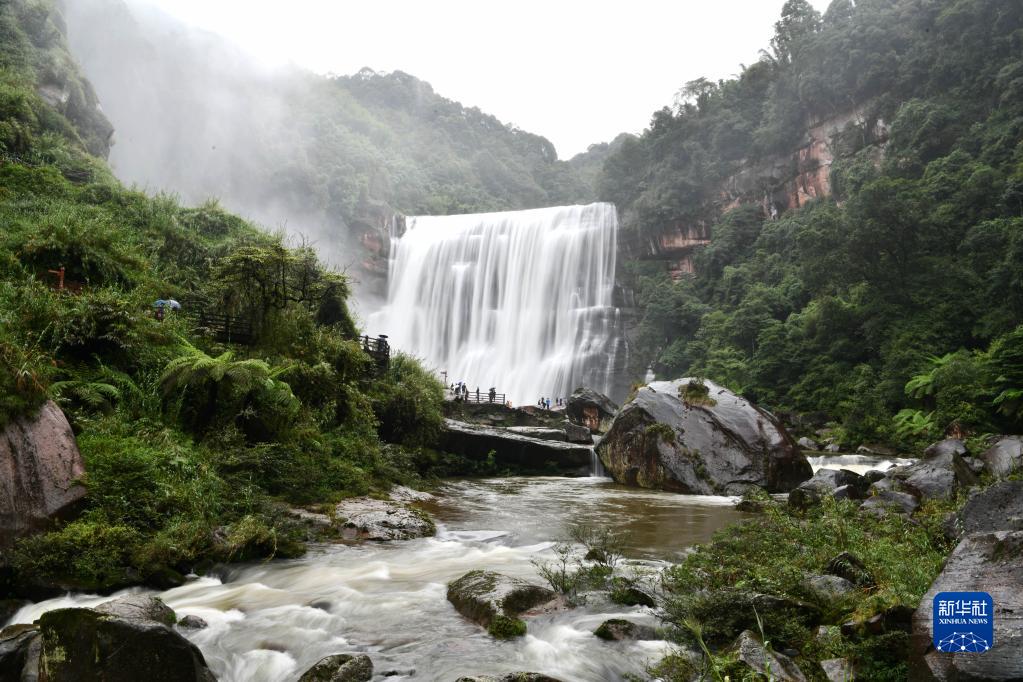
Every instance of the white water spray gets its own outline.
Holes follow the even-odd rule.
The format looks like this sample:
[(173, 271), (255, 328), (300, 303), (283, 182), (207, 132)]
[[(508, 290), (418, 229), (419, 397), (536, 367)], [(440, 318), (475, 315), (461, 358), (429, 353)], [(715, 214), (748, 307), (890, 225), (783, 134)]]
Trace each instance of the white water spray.
[(418, 356), (452, 382), (462, 381), (485, 392), (492, 387), (517, 404), (535, 403), (539, 397), (565, 397), (582, 384), (608, 394), (618, 348), (617, 313), (611, 302), (614, 284), (617, 217), (613, 204), (594, 204), (486, 214), (406, 217), (404, 233), (392, 235), (387, 306), (369, 319), (370, 329), (390, 335), (393, 347)]

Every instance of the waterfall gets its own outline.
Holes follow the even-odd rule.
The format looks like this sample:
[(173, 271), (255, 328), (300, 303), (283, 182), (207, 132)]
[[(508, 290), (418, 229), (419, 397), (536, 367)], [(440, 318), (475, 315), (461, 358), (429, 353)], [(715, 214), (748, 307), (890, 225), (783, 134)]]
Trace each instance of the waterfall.
[(533, 404), (541, 397), (565, 397), (582, 384), (606, 393), (610, 391), (614, 361), (619, 349), (618, 314), (612, 303), (614, 282), (617, 217), (613, 204), (595, 204), (482, 214), (406, 217), (402, 234), (392, 234), (387, 305), (368, 320), (373, 332), (389, 334), (393, 348), (418, 356), (438, 372), (445, 372), (449, 383), (462, 381), (484, 393), (492, 386), (515, 404)]
[(595, 448), (591, 450), (591, 455), (590, 476), (593, 477), (607, 478), (608, 476), (602, 462), (596, 452)]

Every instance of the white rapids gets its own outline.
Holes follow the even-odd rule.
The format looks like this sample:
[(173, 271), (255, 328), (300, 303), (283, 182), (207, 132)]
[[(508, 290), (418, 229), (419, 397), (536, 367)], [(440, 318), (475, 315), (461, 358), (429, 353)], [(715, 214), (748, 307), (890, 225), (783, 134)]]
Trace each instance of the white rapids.
[(619, 348), (618, 312), (613, 306), (617, 221), (615, 206), (607, 203), (590, 204), (498, 213), (407, 217), (403, 234), (392, 234), (387, 306), (370, 316), (368, 328), (389, 335), (393, 347), (419, 357), (439, 372), (445, 372), (449, 383), (461, 381), (486, 393), (491, 386), (517, 404), (533, 404), (541, 397), (565, 397), (582, 385), (610, 394), (614, 361)]
[[(618, 486), (606, 479), (541, 477), (448, 482), (428, 507), (440, 523), (437, 537), (389, 543), (368, 543), (358, 546), (318, 546), (303, 558), (232, 566), (217, 575), (199, 578), (160, 595), (180, 616), (197, 615), (210, 623), (207, 629), (182, 631), (201, 651), (220, 682), (293, 682), (321, 657), (337, 653), (366, 653), (374, 663), (374, 679), (451, 682), (462, 676), (527, 671), (542, 672), (567, 682), (622, 680), (662, 658), (668, 645), (661, 641), (603, 642), (592, 633), (607, 618), (620, 617), (655, 626), (661, 624), (652, 608), (618, 606), (595, 596), (575, 609), (528, 617), (528, 635), (512, 641), (494, 641), (483, 629), (460, 616), (446, 599), (446, 584), (471, 570), (483, 568), (539, 582), (534, 560), (552, 560), (554, 542), (567, 539), (570, 526), (580, 519), (624, 532), (628, 570), (657, 571), (668, 561), (677, 561), (693, 543), (707, 540), (715, 529), (742, 516), (731, 508), (736, 498), (680, 495)], [(47, 610), (69, 606), (93, 606), (112, 598), (92, 595), (71, 595), (23, 607), (11, 622), (31, 622)]]

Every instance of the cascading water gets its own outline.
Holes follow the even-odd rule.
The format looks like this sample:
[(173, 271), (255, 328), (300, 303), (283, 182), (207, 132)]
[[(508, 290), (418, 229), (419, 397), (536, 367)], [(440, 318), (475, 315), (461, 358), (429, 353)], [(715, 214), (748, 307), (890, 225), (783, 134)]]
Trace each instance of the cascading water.
[(500, 213), (406, 217), (404, 234), (392, 234), (387, 306), (369, 319), (371, 329), (389, 334), (393, 347), (418, 356), (439, 372), (445, 370), (449, 382), (462, 381), (485, 392), (492, 386), (514, 403), (529, 404), (542, 397), (566, 396), (582, 384), (609, 393), (619, 342), (617, 312), (611, 303), (614, 285), (617, 215), (612, 203), (592, 204)]

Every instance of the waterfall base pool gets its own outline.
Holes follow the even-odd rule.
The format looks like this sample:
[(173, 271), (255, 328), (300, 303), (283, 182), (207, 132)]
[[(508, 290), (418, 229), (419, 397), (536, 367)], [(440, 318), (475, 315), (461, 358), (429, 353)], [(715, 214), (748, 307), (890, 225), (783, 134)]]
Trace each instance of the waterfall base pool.
[[(446, 584), (470, 570), (483, 568), (539, 581), (533, 561), (553, 558), (553, 544), (567, 539), (572, 525), (581, 522), (619, 530), (625, 542), (626, 570), (655, 570), (681, 557), (688, 546), (708, 539), (715, 529), (742, 516), (732, 508), (734, 498), (689, 496), (617, 486), (608, 479), (543, 477), (450, 481), (427, 506), (438, 522), (438, 537), (394, 543), (369, 543), (358, 546), (317, 546), (301, 559), (232, 566), (221, 579), (204, 577), (160, 594), (179, 616), (195, 614), (210, 623), (207, 629), (187, 632), (222, 682), (274, 682), (295, 680), (319, 658), (335, 653), (362, 652), (372, 657), (376, 679), (455, 681), (459, 676), (524, 671), (543, 672), (566, 682), (616, 680), (629, 673), (640, 673), (664, 654), (664, 642), (604, 642), (592, 634), (603, 620), (624, 614), (640, 623), (659, 624), (651, 609), (623, 607), (593, 596), (578, 608), (529, 618), (527, 636), (509, 642), (495, 641), (478, 626), (461, 617), (446, 599)], [(73, 605), (93, 606), (111, 598), (73, 595), (22, 608), (12, 622), (31, 622), (45, 610)]]

